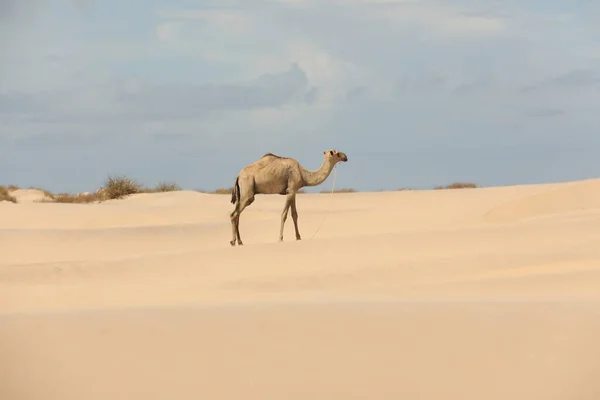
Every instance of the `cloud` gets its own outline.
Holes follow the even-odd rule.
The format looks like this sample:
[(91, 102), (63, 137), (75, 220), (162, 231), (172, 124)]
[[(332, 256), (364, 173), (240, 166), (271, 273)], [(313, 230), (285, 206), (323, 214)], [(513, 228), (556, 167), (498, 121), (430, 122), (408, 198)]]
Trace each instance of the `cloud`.
[(522, 86), (521, 91), (526, 93), (530, 92), (572, 89), (588, 89), (600, 86), (600, 73), (594, 70), (582, 69), (576, 69), (535, 83)]
[[(238, 71), (245, 79), (269, 71), (280, 69), (284, 65), (299, 64), (312, 84), (319, 88), (318, 102), (314, 97), (315, 105), (327, 107), (342, 97), (342, 87), (351, 81), (368, 79), (366, 70), (355, 63), (336, 56), (305, 39), (305, 35), (296, 35), (285, 28), (294, 15), (289, 3), (285, 3), (283, 8), (277, 7), (270, 9), (263, 4), (239, 9), (219, 8), (176, 10), (161, 10), (156, 14), (165, 21), (157, 25), (157, 37), (162, 42), (167, 42), (167, 38), (172, 49), (189, 54), (194, 51), (203, 59), (214, 63), (244, 66)], [(172, 34), (171, 24), (177, 24), (177, 34)]]
[(500, 18), (478, 15), (467, 15), (458, 8), (452, 7), (446, 3), (426, 1), (387, 1), (378, 3), (382, 7), (373, 7), (372, 15), (384, 21), (407, 24), (418, 24), (426, 27), (436, 33), (438, 40), (443, 35), (451, 35), (457, 37), (468, 37), (472, 38), (476, 35), (482, 36), (497, 35), (506, 31), (506, 23)]
[(600, 81), (600, 75), (598, 72), (589, 70), (574, 70), (569, 72), (541, 83), (540, 86), (584, 86), (597, 85)]
[(557, 108), (545, 107), (535, 108), (529, 109), (524, 111), (524, 115), (527, 117), (554, 117), (564, 115), (565, 111)]
[[(185, 119), (202, 117), (212, 112), (274, 108), (293, 103), (311, 103), (317, 99), (318, 89), (310, 86), (305, 72), (296, 64), (292, 64), (287, 71), (278, 73), (266, 73), (249, 82), (226, 84), (181, 85), (159, 85), (131, 80), (105, 87), (86, 88), (77, 93), (54, 91), (32, 95), (17, 93), (0, 94), (0, 109), (6, 114), (28, 115), (31, 119), (41, 121), (76, 121), (95, 120), (105, 117), (133, 120), (145, 119), (152, 120)], [(77, 113), (73, 115), (74, 106)]]
[(178, 21), (161, 22), (156, 27), (156, 37), (158, 41), (163, 43), (170, 42), (180, 39), (181, 31), (184, 24)]
[[(319, 87), (319, 97), (317, 106), (329, 107), (345, 98), (348, 85), (370, 85), (372, 93), (379, 92), (384, 96), (394, 95), (388, 88), (389, 80), (397, 80), (399, 86), (406, 85), (406, 78), (388, 77), (383, 76), (372, 69), (374, 60), (369, 59), (369, 49), (359, 46), (362, 41), (374, 42), (381, 41), (384, 48), (386, 38), (399, 36), (412, 29), (413, 33), (404, 40), (393, 43), (401, 48), (412, 39), (423, 35), (443, 41), (449, 41), (449, 35), (454, 38), (473, 39), (479, 36), (487, 37), (502, 33), (506, 27), (503, 19), (486, 15), (472, 15), (465, 13), (463, 8), (443, 2), (426, 0), (414, 1), (329, 1), (324, 3), (308, 0), (304, 1), (273, 1), (232, 8), (164, 9), (157, 14), (168, 23), (175, 21), (185, 23), (185, 33), (180, 39), (185, 48), (195, 48), (208, 60), (225, 63), (243, 63), (247, 74), (255, 74), (297, 61), (306, 72), (310, 82)], [(354, 34), (355, 28), (369, 23), (369, 30)], [(384, 50), (378, 44), (374, 49), (380, 59)], [(413, 57), (412, 50), (410, 54), (394, 56), (390, 52), (390, 57), (405, 58)], [(315, 45), (328, 42), (336, 44), (332, 47)], [(335, 29), (322, 29), (330, 23)], [(218, 40), (203, 39), (218, 36)], [(265, 4), (277, 5), (271, 9)], [(300, 5), (303, 12), (297, 13)], [(388, 66), (396, 64), (394, 59)], [(345, 11), (339, 12), (342, 5)], [(350, 46), (349, 52), (343, 49)]]
[(436, 34), (462, 36), (484, 35), (482, 36), (496, 35), (507, 31), (507, 22), (496, 13), (484, 12), (475, 12), (478, 10), (472, 8), (467, 12), (467, 8), (444, 1), (424, 0), (334, 0), (323, 3), (315, 0), (280, 0), (279, 3), (296, 6), (327, 8), (331, 7), (338, 10), (342, 7), (354, 10), (358, 13), (379, 23), (403, 24), (414, 27), (421, 26)]
[[(64, 17), (57, 15), (51, 3), (39, 0), (25, 1), (10, 1), (2, 1), (4, 10), (0, 10), (0, 73), (0, 92), (6, 91), (33, 92), (62, 86), (71, 81), (75, 72), (86, 69), (85, 60), (74, 56), (81, 50), (82, 43), (79, 33), (82, 20), (81, 6), (85, 3), (72, 0), (61, 4), (66, 10), (59, 10), (64, 13)], [(68, 18), (69, 24), (61, 24), (61, 18)]]
[(288, 71), (281, 73), (269, 73), (261, 75), (253, 81), (248, 83), (228, 84), (211, 84), (192, 86), (166, 86), (146, 85), (140, 88), (133, 93), (120, 95), (119, 99), (128, 109), (130, 114), (143, 115), (147, 118), (191, 118), (212, 111), (223, 111), (268, 108), (275, 108), (298, 99), (303, 99), (309, 93), (308, 80), (306, 74), (297, 64), (293, 64)]
[(195, 9), (190, 10), (161, 10), (157, 12), (157, 15), (164, 20), (181, 22), (186, 21), (200, 21), (209, 24), (209, 28), (226, 31), (229, 33), (227, 34), (244, 35), (248, 34), (254, 29), (254, 19), (250, 13), (241, 10), (221, 9)]
[(350, 89), (346, 92), (346, 96), (347, 100), (354, 100), (364, 98), (367, 94), (368, 89), (364, 86), (357, 86), (359, 87), (354, 87)]
[(394, 86), (396, 93), (401, 96), (408, 95), (426, 95), (434, 93), (438, 93), (445, 90), (447, 85), (447, 78), (434, 73), (429, 73), (422, 71), (415, 74), (408, 74), (402, 77)]
[(456, 87), (452, 89), (452, 93), (459, 96), (466, 96), (474, 94), (480, 93), (485, 90), (490, 88), (492, 83), (490, 78), (481, 77), (471, 82), (461, 84)]
[(44, 108), (39, 102), (36, 97), (21, 93), (8, 92), (6, 93), (0, 93), (0, 116), (1, 116), (36, 112)]
[(318, 99), (319, 94), (319, 90), (317, 87), (313, 87), (305, 94), (304, 99), (307, 104), (314, 104)]

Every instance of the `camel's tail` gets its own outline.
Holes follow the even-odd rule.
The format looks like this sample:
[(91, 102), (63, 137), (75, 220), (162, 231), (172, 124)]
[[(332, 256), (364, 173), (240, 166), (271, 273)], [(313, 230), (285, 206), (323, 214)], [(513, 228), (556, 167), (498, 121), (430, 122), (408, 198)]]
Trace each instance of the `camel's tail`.
[(232, 189), (231, 203), (234, 204), (239, 201), (240, 197), (239, 177), (236, 177), (235, 183)]

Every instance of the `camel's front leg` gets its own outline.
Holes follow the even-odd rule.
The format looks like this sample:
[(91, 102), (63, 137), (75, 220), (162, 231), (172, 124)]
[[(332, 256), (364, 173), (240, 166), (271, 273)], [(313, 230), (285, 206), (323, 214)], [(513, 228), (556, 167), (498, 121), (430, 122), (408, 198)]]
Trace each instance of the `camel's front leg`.
[(291, 207), (292, 217), (294, 225), (296, 237), (296, 240), (301, 240), (301, 237), (299, 232), (298, 223), (298, 216), (296, 204), (296, 198), (294, 195), (294, 198), (291, 204)]
[(281, 221), (280, 230), (279, 241), (283, 241), (283, 234), (285, 222), (287, 218), (288, 214), (288, 211), (293, 201), (293, 195), (287, 195), (285, 205), (281, 215)]

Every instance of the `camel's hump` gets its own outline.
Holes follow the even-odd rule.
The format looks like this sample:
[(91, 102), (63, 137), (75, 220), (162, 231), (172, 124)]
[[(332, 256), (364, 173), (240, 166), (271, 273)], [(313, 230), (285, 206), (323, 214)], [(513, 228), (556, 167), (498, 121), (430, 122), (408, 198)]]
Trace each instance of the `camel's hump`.
[(270, 157), (268, 156), (272, 157), (279, 158), (283, 159), (288, 157), (283, 157), (276, 155), (272, 153), (267, 153), (260, 158)]

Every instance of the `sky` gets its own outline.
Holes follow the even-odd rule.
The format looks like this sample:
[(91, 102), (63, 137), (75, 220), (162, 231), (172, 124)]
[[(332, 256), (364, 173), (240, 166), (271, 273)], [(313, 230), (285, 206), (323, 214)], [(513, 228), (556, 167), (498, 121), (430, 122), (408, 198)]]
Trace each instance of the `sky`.
[[(147, 185), (172, 180), (188, 190), (231, 187), (239, 170), (268, 152), (297, 159), (306, 169), (318, 169), (325, 149), (335, 149), (347, 153), (349, 161), (337, 167), (335, 187), (365, 191), (431, 187), (459, 181), (488, 186), (539, 183), (596, 178), (600, 173), (600, 3), (585, 0), (555, 2), (536, 0), (199, 0), (0, 0), (0, 184), (43, 187), (52, 191), (91, 191), (101, 186), (109, 174), (125, 174)], [(313, 191), (331, 189), (332, 177)]]

